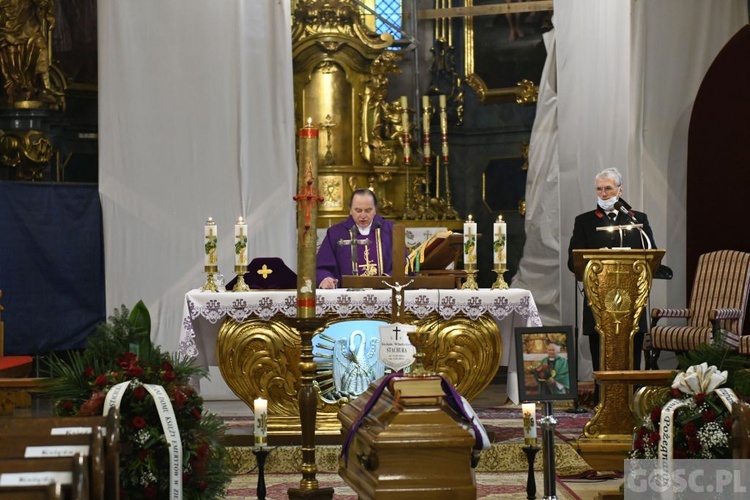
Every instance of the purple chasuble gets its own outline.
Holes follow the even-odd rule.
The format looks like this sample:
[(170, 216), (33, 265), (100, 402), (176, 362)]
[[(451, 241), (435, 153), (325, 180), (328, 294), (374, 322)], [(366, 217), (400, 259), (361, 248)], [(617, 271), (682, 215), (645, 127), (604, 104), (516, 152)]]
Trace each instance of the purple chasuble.
[[(340, 281), (343, 275), (392, 275), (392, 232), (394, 223), (376, 215), (371, 226), (369, 235), (365, 236), (360, 234), (357, 227), (356, 234), (356, 239), (360, 240), (365, 239), (369, 240), (366, 245), (356, 245), (357, 261), (357, 273), (353, 272), (351, 248), (349, 244), (341, 245), (338, 241), (351, 240), (351, 228), (357, 226), (351, 216), (343, 222), (329, 228), (317, 254), (317, 286), (325, 277), (331, 277)], [(378, 231), (380, 235), (380, 246), (378, 246), (377, 237)], [(382, 262), (382, 270), (380, 266)]]

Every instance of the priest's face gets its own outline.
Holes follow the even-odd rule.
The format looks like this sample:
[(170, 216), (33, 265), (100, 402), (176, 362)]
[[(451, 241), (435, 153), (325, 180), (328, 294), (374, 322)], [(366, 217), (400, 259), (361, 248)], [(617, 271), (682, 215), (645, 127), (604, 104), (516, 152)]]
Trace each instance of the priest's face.
[(547, 352), (548, 358), (552, 359), (556, 358), (557, 354), (557, 352), (554, 346), (555, 345), (549, 344), (547, 347)]
[(376, 209), (373, 197), (368, 194), (356, 194), (352, 199), (350, 214), (354, 220), (358, 227), (366, 228), (371, 224), (376, 213)]

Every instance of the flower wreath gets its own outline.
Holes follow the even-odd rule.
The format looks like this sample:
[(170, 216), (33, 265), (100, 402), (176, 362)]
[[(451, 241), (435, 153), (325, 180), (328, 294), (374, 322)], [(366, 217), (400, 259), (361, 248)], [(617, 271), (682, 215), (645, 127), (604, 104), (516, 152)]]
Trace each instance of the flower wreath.
[[(685, 372), (678, 373), (674, 379), (670, 393), (671, 399), (663, 404), (654, 407), (635, 433), (629, 458), (666, 460), (673, 459), (695, 459), (732, 458), (731, 435), (733, 419), (731, 415), (732, 404), (738, 401), (737, 396), (731, 388), (721, 387), (727, 380), (729, 374), (705, 363), (689, 367)], [(660, 446), (665, 441), (668, 445)]]
[[(56, 398), (55, 411), (61, 416), (105, 414), (113, 399), (117, 399), (121, 416), (120, 439), (120, 490), (122, 499), (165, 498), (170, 496), (171, 461), (170, 449), (180, 450), (181, 474), (182, 498), (197, 499), (223, 498), (226, 486), (231, 479), (232, 470), (226, 462), (226, 451), (219, 439), (226, 429), (219, 417), (203, 410), (203, 400), (188, 383), (191, 377), (203, 377), (207, 373), (193, 364), (193, 359), (163, 353), (150, 340), (150, 317), (143, 302), (139, 302), (130, 314), (124, 306), (99, 327), (82, 352), (73, 352), (67, 359), (54, 355), (48, 361), (51, 376), (58, 380), (48, 390)], [(180, 438), (177, 443), (166, 441), (160, 418), (169, 400)], [(165, 403), (156, 406), (155, 401)]]

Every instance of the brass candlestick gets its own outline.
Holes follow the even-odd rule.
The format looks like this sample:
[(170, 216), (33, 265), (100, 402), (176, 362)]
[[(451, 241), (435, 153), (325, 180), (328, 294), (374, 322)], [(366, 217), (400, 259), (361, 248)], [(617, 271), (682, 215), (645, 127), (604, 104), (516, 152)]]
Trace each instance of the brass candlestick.
[(507, 266), (504, 264), (495, 264), (495, 269), (493, 270), (497, 273), (497, 278), (491, 287), (491, 289), (507, 290), (510, 286), (505, 282), (503, 274), (507, 270)]
[(244, 280), (244, 275), (247, 271), (247, 265), (235, 265), (234, 270), (237, 276), (237, 280), (232, 291), (237, 292), (245, 292), (250, 291), (250, 288)]
[(478, 272), (473, 265), (469, 265), (464, 271), (466, 274), (466, 279), (461, 288), (463, 290), (478, 290), (478, 285), (476, 280), (476, 276)]
[(204, 271), (207, 276), (207, 280), (205, 284), (201, 287), (201, 291), (218, 292), (218, 288), (216, 283), (214, 279), (214, 275), (218, 273), (218, 266), (204, 266)]

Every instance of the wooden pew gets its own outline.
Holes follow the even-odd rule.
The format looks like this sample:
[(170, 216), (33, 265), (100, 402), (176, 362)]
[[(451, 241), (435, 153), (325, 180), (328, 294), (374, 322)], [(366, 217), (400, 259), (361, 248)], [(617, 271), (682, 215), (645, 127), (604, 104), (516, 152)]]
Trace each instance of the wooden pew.
[(0, 418), (0, 436), (18, 433), (48, 436), (81, 433), (91, 433), (95, 427), (104, 428), (104, 494), (107, 499), (119, 499), (119, 441), (120, 415), (118, 410), (113, 410), (107, 416), (73, 417), (46, 417), (24, 418)]
[(5, 485), (0, 487), (0, 493), (4, 487), (10, 488), (15, 479), (23, 478), (26, 484), (31, 484), (31, 480), (35, 480), (40, 484), (47, 484), (58, 481), (62, 486), (64, 497), (73, 500), (87, 500), (91, 498), (89, 492), (88, 459), (79, 453), (71, 457), (44, 458), (34, 459), (0, 459), (0, 484)]
[(44, 485), (18, 486), (0, 486), (0, 500), (63, 500), (62, 484), (58, 483), (51, 483)]
[(100, 426), (94, 426), (90, 434), (62, 435), (51, 435), (31, 434), (20, 432), (4, 436), (0, 448), (0, 460), (5, 459), (26, 458), (32, 460), (49, 457), (71, 457), (78, 453), (88, 457), (89, 474), (91, 498), (96, 499), (105, 499), (105, 472), (103, 434)]

